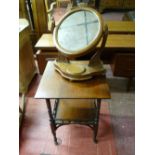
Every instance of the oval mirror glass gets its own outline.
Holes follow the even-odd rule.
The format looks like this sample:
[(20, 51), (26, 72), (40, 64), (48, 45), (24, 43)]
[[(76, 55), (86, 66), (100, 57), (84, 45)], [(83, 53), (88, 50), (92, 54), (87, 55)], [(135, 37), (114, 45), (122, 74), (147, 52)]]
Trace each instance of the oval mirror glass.
[(55, 29), (54, 32), (54, 36), (55, 44), (59, 51), (63, 54), (67, 56), (79, 56), (84, 55), (92, 50), (97, 44), (100, 40), (102, 35), (102, 17), (100, 17), (100, 14), (93, 9), (87, 8), (80, 8), (71, 11), (63, 17), (63, 18)]

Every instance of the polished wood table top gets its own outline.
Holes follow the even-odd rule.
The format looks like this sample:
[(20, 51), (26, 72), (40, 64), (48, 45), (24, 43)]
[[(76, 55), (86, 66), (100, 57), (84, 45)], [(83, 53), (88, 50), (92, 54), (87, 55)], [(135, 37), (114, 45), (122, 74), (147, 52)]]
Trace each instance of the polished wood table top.
[[(61, 76), (54, 68), (54, 66), (53, 61), (48, 61), (46, 68), (44, 72), (40, 83), (37, 91), (35, 95), (35, 98), (44, 99), (66, 99), (109, 99), (111, 98), (110, 93), (109, 87), (104, 76), (101, 76), (93, 78), (92, 79), (80, 82), (74, 82), (66, 79)], [(88, 61), (83, 61), (84, 63), (88, 63)]]
[[(107, 49), (118, 48), (122, 49), (123, 48), (133, 48), (134, 50), (135, 46), (135, 35), (133, 34), (109, 34), (107, 40), (105, 47)], [(43, 34), (36, 44), (35, 47), (35, 48), (39, 49), (52, 50), (57, 50), (54, 44), (53, 39), (51, 34)], [(101, 40), (97, 46), (97, 48), (100, 48), (101, 44)]]

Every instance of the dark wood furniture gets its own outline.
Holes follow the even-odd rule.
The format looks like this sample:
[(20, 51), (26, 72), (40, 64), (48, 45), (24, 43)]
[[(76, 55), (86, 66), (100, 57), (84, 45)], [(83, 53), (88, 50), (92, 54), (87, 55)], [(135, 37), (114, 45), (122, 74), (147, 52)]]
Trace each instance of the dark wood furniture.
[(135, 0), (98, 0), (100, 1), (95, 0), (98, 2), (96, 2), (96, 6), (99, 10), (101, 12), (108, 10), (133, 10), (135, 7)]
[(30, 32), (29, 24), (27, 20), (22, 18), (23, 19), (19, 19), (19, 93), (23, 94), (22, 95), (22, 98), (20, 106), (20, 113), (21, 119), (20, 119), (21, 121), (25, 110), (24, 108), (25, 106), (25, 95), (28, 89), (28, 87), (30, 83), (36, 72), (36, 68), (34, 59), (33, 55), (33, 51), (29, 36)]
[(19, 0), (19, 18), (27, 18), (28, 20), (27, 13), (25, 4), (25, 0)]
[(19, 19), (19, 81), (20, 85), (19, 90), (21, 93), (26, 92), (27, 92), (28, 87), (33, 77), (36, 72), (35, 62), (34, 60), (32, 46), (30, 40), (29, 33), (30, 35), (30, 30), (28, 21), (25, 19)]
[(123, 75), (125, 77), (133, 77), (135, 74), (135, 55), (132, 53), (125, 54), (123, 53), (118, 53), (118, 54), (114, 56), (116, 57), (114, 57), (112, 65), (111, 64), (113, 73), (115, 76), (121, 76)]
[[(30, 25), (30, 31), (31, 29), (29, 36), (30, 34), (30, 37), (33, 48), (37, 41), (43, 33), (48, 33), (49, 31), (49, 29), (48, 29), (51, 25), (51, 21), (49, 19), (52, 15), (51, 16), (52, 10), (46, 7), (46, 5), (45, 0), (20, 0), (19, 3), (19, 14), (20, 18), (25, 18), (29, 21)], [(33, 53), (36, 53), (35, 49), (33, 49)]]
[[(45, 71), (43, 75), (37, 91), (35, 97), (35, 98), (40, 99), (45, 99), (47, 104), (48, 112), (50, 119), (51, 127), (51, 131), (53, 135), (55, 144), (59, 144), (58, 143), (56, 136), (56, 129), (61, 126), (63, 125), (70, 124), (79, 124), (86, 125), (93, 129), (94, 133), (94, 142), (97, 142), (96, 138), (97, 134), (98, 126), (99, 113), (100, 109), (101, 99), (109, 99), (111, 98), (110, 94), (109, 87), (104, 76), (100, 76), (92, 79), (80, 82), (73, 82), (64, 78), (54, 69), (54, 65), (52, 61), (48, 61)], [(53, 108), (51, 106), (50, 99), (55, 99), (55, 102)], [(83, 61), (84, 63), (88, 63), (88, 61)]]

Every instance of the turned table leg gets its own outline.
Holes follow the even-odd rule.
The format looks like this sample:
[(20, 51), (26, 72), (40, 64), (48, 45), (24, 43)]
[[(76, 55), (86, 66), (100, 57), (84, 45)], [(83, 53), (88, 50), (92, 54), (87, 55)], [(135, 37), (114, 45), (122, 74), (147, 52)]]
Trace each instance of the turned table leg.
[(51, 99), (46, 99), (46, 104), (48, 109), (48, 113), (50, 118), (50, 123), (51, 131), (53, 135), (54, 141), (54, 142), (57, 146), (58, 144), (56, 136), (56, 127), (55, 122), (53, 118), (51, 105), (50, 100)]
[(93, 139), (95, 143), (97, 143), (97, 139), (96, 139), (98, 131), (99, 120), (99, 116), (101, 103), (101, 99), (97, 99), (97, 104), (96, 102), (97, 107), (96, 118), (96, 122), (94, 126), (94, 138)]

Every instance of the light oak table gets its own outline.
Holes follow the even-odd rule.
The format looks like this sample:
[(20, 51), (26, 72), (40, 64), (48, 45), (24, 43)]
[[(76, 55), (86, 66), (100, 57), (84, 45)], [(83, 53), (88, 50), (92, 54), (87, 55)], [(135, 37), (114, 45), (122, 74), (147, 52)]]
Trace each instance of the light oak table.
[(109, 34), (135, 34), (135, 22), (131, 21), (105, 21), (105, 24), (107, 24), (109, 29)]
[[(106, 63), (111, 63), (111, 61), (116, 54), (121, 52), (122, 53), (126, 54), (127, 53), (133, 53), (134, 55), (135, 49), (135, 35), (133, 34), (109, 34), (107, 40), (103, 53), (101, 56), (101, 57), (105, 64)], [(46, 60), (47, 58), (51, 58), (55, 59), (57, 56), (58, 52), (55, 46), (53, 41), (52, 34), (43, 34), (38, 41), (35, 46), (36, 49), (38, 50), (36, 56), (37, 54), (37, 58), (40, 75), (41, 74), (43, 73), (47, 62)], [(100, 48), (101, 44), (101, 41), (97, 46), (96, 48)]]
[[(122, 48), (135, 48), (135, 35), (133, 34), (127, 34), (129, 35), (123, 34), (109, 34), (107, 40), (105, 47), (106, 49), (117, 48), (121, 49)], [(35, 48), (39, 50), (43, 50), (44, 53), (44, 50), (49, 51), (47, 50), (51, 51), (49, 50), (53, 51), (51, 50), (57, 50), (55, 46), (53, 41), (53, 37), (52, 34), (51, 34), (45, 33), (47, 34), (43, 34), (38, 41), (35, 46)], [(101, 45), (101, 41), (97, 46), (98, 49)]]
[[(129, 21), (106, 21), (105, 24), (107, 24), (109, 33), (108, 39), (106, 44), (106, 48), (119, 47), (119, 48), (123, 47), (130, 48), (134, 48), (135, 46), (135, 22)], [(36, 44), (35, 47), (37, 49), (54, 50), (56, 49), (54, 44), (53, 41), (53, 36), (50, 34), (44, 33), (40, 38)], [(99, 43), (97, 47), (100, 47), (100, 45)]]
[[(100, 109), (101, 99), (110, 99), (111, 97), (109, 87), (105, 77), (103, 76), (96, 77), (89, 80), (84, 81), (80, 82), (74, 82), (66, 79), (61, 76), (54, 68), (54, 66), (53, 61), (48, 61), (45, 71), (43, 75), (35, 96), (36, 99), (45, 99), (47, 105), (49, 117), (50, 117), (51, 129), (54, 139), (55, 144), (59, 144), (58, 143), (56, 136), (56, 129), (61, 126), (63, 125), (70, 124), (79, 124), (86, 125), (93, 129), (94, 133), (94, 142), (97, 142), (96, 138), (97, 134), (98, 126), (99, 113)], [(53, 108), (51, 106), (50, 99), (55, 99), (55, 102)], [(79, 63), (83, 62), (84, 63), (88, 63), (88, 61), (82, 61)]]

